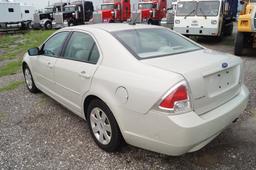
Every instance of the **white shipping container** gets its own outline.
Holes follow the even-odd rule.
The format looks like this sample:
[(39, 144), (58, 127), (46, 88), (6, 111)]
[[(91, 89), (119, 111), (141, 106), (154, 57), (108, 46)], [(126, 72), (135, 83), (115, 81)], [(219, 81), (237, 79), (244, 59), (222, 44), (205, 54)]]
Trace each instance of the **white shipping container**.
[(33, 6), (31, 5), (25, 5), (21, 4), (20, 6), (22, 14), (22, 19), (23, 21), (30, 20), (32, 21), (33, 19), (33, 15), (35, 12), (35, 10)]
[(22, 20), (22, 16), (21, 12), (20, 3), (12, 2), (6, 2), (0, 1), (0, 23), (13, 22), (18, 22)]

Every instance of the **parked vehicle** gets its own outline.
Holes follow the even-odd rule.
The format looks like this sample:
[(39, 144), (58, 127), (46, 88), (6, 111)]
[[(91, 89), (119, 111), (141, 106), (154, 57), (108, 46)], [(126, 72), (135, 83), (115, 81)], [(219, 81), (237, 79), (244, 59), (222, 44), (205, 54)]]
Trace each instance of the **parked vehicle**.
[(174, 30), (184, 35), (205, 36), (209, 36), (216, 37), (220, 39), (225, 35), (232, 35), (233, 29), (233, 23), (236, 19), (237, 10), (238, 4), (237, 0), (200, 0), (196, 1), (192, 0), (180, 0), (177, 4), (177, 9), (175, 17)]
[(172, 8), (168, 8), (166, 13), (166, 17), (164, 18), (162, 18), (161, 22), (161, 26), (167, 27), (168, 28), (173, 29), (174, 25), (174, 18), (175, 12), (173, 8), (171, 7)]
[(256, 48), (256, 0), (246, 0), (240, 2), (243, 4), (243, 8), (239, 16), (238, 21), (238, 32), (236, 36), (235, 45), (235, 49), (234, 51), (235, 55), (242, 55), (243, 53), (243, 49), (246, 48)]
[(71, 26), (85, 24), (85, 22), (89, 22), (90, 19), (92, 19), (94, 9), (93, 4), (91, 1), (85, 1), (81, 0), (83, 1), (75, 1), (64, 7), (64, 11), (60, 13), (55, 13), (54, 15), (54, 19), (53, 24), (55, 28), (61, 28), (67, 26)]
[(123, 22), (129, 20), (131, 16), (131, 7), (130, 0), (107, 0), (109, 1), (105, 1), (102, 5), (101, 3), (101, 10), (102, 22)]
[(65, 3), (60, 2), (56, 3), (52, 6), (50, 6), (46, 7), (44, 12), (42, 13), (35, 13), (34, 16), (33, 24), (33, 28), (37, 28), (52, 29), (52, 22), (54, 18), (53, 19), (53, 14), (58, 12), (62, 12), (64, 7), (68, 4), (66, 3)]
[(23, 30), (31, 28), (32, 16), (34, 12), (34, 7), (30, 5), (24, 5), (20, 3), (16, 2), (12, 2), (7, 0), (4, 0), (0, 1), (0, 9), (1, 13), (0, 18), (0, 31), (8, 31)]
[(73, 27), (67, 27), (58, 31), (51, 36), (38, 48), (29, 49), (23, 60), (22, 66), (28, 90), (34, 93), (40, 90), (50, 96), (81, 117), (88, 120), (88, 124), (93, 138), (100, 148), (106, 151), (114, 151), (118, 149), (123, 139), (129, 144), (153, 151), (171, 155), (179, 155), (198, 150), (215, 138), (231, 123), (236, 120), (246, 107), (249, 93), (243, 81), (243, 64), (241, 59), (232, 55), (213, 51), (205, 48), (186, 38), (168, 29), (157, 26), (150, 26), (143, 24), (134, 25), (126, 24), (111, 24), (107, 23)]
[(160, 21), (166, 16), (166, 12), (167, 4), (166, 0), (143, 0), (139, 2), (138, 7), (140, 15), (140, 18), (141, 22), (147, 22), (148, 24), (159, 25), (160, 25)]

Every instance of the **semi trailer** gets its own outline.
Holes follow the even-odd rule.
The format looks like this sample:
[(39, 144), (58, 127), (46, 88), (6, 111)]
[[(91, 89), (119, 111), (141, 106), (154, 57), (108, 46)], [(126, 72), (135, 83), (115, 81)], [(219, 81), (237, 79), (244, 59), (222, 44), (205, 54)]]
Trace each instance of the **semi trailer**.
[(167, 1), (168, 0), (142, 0), (138, 3), (138, 7), (140, 16), (140, 21), (145, 23), (156, 25), (160, 25), (161, 20), (166, 17)]
[(102, 22), (123, 22), (129, 20), (131, 16), (131, 7), (130, 0), (106, 0), (101, 4), (101, 8), (100, 12), (102, 20)]
[(88, 22), (92, 19), (93, 15), (94, 7), (92, 2), (91, 1), (87, 1), (81, 0), (83, 1), (75, 1), (71, 3), (64, 7), (64, 11), (62, 12), (54, 13), (53, 17), (54, 19), (52, 23), (54, 28), (60, 28), (69, 26), (80, 25), (84, 24)]
[(233, 22), (236, 20), (238, 4), (238, 0), (183, 0), (179, 0), (177, 4), (175, 15), (174, 24), (174, 30), (184, 35), (201, 36), (209, 36), (214, 37), (220, 40), (223, 36), (227, 36), (232, 34), (233, 30)]
[(37, 28), (52, 29), (52, 22), (54, 18), (53, 19), (53, 14), (58, 12), (62, 12), (64, 8), (67, 4), (68, 3), (59, 2), (58, 3), (54, 3), (54, 5), (46, 7), (43, 13), (41, 13), (39, 12), (34, 14), (34, 18), (32, 26), (34, 27), (32, 28)]
[(18, 2), (15, 2), (6, 0), (2, 0), (1, 2), (0, 0), (0, 9), (1, 13), (0, 18), (0, 31), (2, 32), (20, 30), (25, 30), (30, 28), (31, 27), (31, 23), (33, 18), (34, 8), (32, 5), (25, 5)]

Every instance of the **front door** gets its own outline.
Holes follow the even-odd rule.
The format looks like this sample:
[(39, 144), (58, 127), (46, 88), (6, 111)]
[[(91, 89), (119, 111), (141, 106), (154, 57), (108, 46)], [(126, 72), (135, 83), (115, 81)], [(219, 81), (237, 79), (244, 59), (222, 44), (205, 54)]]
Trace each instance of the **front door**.
[(40, 87), (48, 91), (53, 92), (53, 90), (55, 86), (54, 76), (54, 72), (55, 68), (54, 68), (56, 60), (62, 48), (62, 46), (69, 33), (70, 32), (61, 32), (54, 35), (45, 42), (40, 51), (41, 55), (37, 56), (37, 58), (35, 68), (37, 82)]
[(81, 32), (73, 32), (69, 41), (63, 53), (63, 57), (58, 58), (55, 64), (55, 74), (56, 88), (55, 90), (58, 94), (61, 100), (71, 108), (77, 113), (82, 113), (82, 109), (81, 104), (83, 99), (83, 95), (89, 90), (93, 76), (96, 70), (97, 66), (97, 62), (100, 55), (96, 44), (93, 38), (88, 34)]

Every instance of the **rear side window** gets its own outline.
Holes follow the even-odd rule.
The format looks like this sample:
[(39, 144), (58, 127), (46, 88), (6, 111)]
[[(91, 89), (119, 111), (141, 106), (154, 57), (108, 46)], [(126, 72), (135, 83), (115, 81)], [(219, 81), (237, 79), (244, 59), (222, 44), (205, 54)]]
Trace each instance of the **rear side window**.
[(8, 8), (9, 13), (10, 12), (14, 12), (14, 8)]
[(62, 46), (69, 33), (70, 32), (61, 32), (59, 33), (58, 33), (54, 35), (49, 39), (47, 41), (43, 46), (42, 51), (41, 49), (42, 55), (44, 55), (53, 57), (57, 57), (59, 54), (62, 48)]
[(95, 64), (97, 63), (99, 56), (99, 52), (95, 42), (93, 38), (89, 35), (85, 33), (78, 32), (74, 32), (71, 37), (68, 43), (63, 57), (69, 59), (78, 61), (87, 62)]

